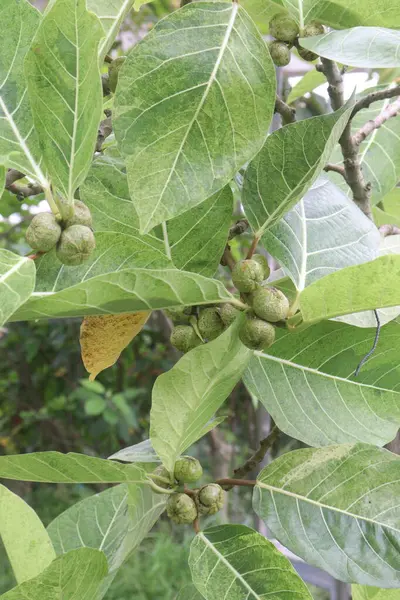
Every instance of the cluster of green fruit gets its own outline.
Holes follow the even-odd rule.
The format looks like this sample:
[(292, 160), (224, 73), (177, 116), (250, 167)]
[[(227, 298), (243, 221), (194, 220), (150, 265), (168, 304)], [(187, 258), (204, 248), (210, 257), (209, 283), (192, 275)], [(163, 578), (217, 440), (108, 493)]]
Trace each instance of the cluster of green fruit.
[(81, 264), (87, 260), (95, 248), (95, 238), (92, 229), (92, 217), (89, 209), (82, 201), (75, 201), (72, 213), (67, 219), (57, 219), (53, 213), (40, 213), (33, 218), (26, 232), (26, 239), (29, 245), (35, 250), (39, 252), (47, 252), (56, 247), (56, 254), (61, 263), (70, 266), (76, 266)]
[(214, 483), (207, 484), (195, 490), (190, 490), (171, 492), (181, 486), (197, 482), (203, 474), (203, 470), (199, 461), (192, 457), (188, 456), (184, 456), (176, 461), (173, 476), (162, 466), (158, 467), (151, 475), (151, 479), (154, 485), (153, 490), (158, 493), (165, 493), (164, 490), (170, 494), (167, 503), (167, 515), (174, 522), (178, 524), (188, 524), (192, 523), (200, 516), (212, 515), (217, 513), (223, 506), (224, 502), (224, 491), (218, 484)]
[(276, 66), (282, 67), (289, 64), (291, 56), (290, 49), (294, 46), (296, 46), (298, 53), (304, 60), (312, 62), (318, 58), (318, 55), (311, 51), (301, 47), (298, 42), (298, 37), (309, 37), (323, 34), (326, 31), (323, 25), (315, 21), (308, 23), (301, 31), (297, 22), (287, 15), (277, 14), (271, 20), (269, 24), (269, 32), (276, 39), (269, 43), (269, 49), (272, 59)]

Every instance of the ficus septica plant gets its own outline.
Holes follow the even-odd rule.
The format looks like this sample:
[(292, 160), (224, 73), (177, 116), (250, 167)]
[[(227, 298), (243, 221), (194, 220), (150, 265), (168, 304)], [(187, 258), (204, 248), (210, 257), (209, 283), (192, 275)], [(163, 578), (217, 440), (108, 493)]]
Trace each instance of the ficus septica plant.
[[(72, 453), (45, 452), (0, 456), (0, 478), (39, 482), (114, 484), (110, 488), (71, 507), (45, 529), (31, 508), (5, 486), (0, 486), (0, 532), (18, 584), (2, 596), (5, 600), (102, 599), (120, 567), (162, 515), (194, 533), (188, 560), (194, 584), (178, 596), (210, 600), (311, 599), (310, 592), (287, 558), (260, 533), (244, 525), (223, 523), (218, 513), (237, 485), (252, 490), (254, 510), (278, 541), (302, 559), (353, 585), (354, 600), (400, 598), (400, 457), (383, 447), (395, 438), (400, 424), (399, 361), (400, 307), (400, 196), (396, 187), (400, 174), (400, 0), (273, 0), (264, 2), (194, 1), (172, 9), (123, 57), (112, 48), (123, 20), (143, 0), (51, 0), (42, 14), (26, 0), (2, 0), (0, 50), (0, 186), (20, 196), (47, 200), (48, 209), (32, 218), (21, 255), (0, 249), (0, 326), (12, 321), (81, 317), (81, 351), (95, 338), (86, 364), (113, 339), (111, 363), (101, 354), (101, 367), (88, 368), (92, 376), (113, 362), (154, 310), (163, 310), (173, 324), (171, 342), (180, 357), (172, 369), (158, 377), (152, 391), (149, 440), (122, 450), (108, 459)], [(240, 379), (271, 416), (275, 429), (301, 442), (300, 449), (285, 453), (247, 480), (272, 443), (267, 437), (253, 456), (229, 478), (206, 482), (199, 459), (187, 454), (189, 448), (221, 422), (219, 410)], [(282, 68), (295, 56), (309, 70), (288, 95), (282, 93)], [(368, 89), (344, 95), (344, 81), (355, 67), (368, 71)], [(311, 117), (313, 89), (327, 82), (330, 107)], [(270, 127), (275, 112), (282, 126)]]

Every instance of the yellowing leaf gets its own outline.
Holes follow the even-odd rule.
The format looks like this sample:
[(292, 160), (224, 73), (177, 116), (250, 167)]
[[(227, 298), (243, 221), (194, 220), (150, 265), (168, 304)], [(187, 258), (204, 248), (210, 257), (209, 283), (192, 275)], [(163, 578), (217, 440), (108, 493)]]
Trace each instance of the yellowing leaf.
[(152, 311), (145, 311), (136, 313), (112, 315), (90, 316), (85, 318), (82, 323), (80, 333), (81, 354), (84, 365), (90, 376), (89, 378), (92, 382), (100, 372), (113, 365), (118, 359), (123, 350), (141, 330), (149, 317)]

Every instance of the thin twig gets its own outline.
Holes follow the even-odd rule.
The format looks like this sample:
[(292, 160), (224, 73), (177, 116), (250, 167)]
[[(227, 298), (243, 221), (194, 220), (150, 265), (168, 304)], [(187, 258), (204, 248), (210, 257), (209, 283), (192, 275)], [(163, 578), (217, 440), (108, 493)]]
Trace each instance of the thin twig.
[(258, 236), (254, 236), (251, 247), (250, 248), (246, 257), (246, 259), (251, 259), (256, 249), (260, 239)]
[(335, 172), (339, 174), (346, 180), (346, 177), (345, 170), (343, 166), (344, 165), (340, 165), (329, 163), (324, 167), (324, 172)]
[(229, 489), (234, 486), (238, 486), (253, 487), (257, 484), (256, 480), (246, 480), (242, 479), (226, 478), (222, 478), (224, 479), (219, 479), (215, 481), (215, 483), (223, 487), (228, 487)]
[(393, 103), (389, 105), (374, 119), (367, 121), (353, 136), (353, 142), (358, 146), (375, 130), (379, 128), (387, 121), (391, 118), (397, 116), (400, 112), (400, 98)]
[(196, 518), (193, 522), (193, 528), (196, 534), (200, 533), (200, 529), (199, 518)]
[(296, 111), (288, 105), (276, 95), (275, 107), (275, 111), (281, 115), (282, 119), (282, 123), (284, 124), (294, 123), (296, 120)]
[(400, 96), (400, 84), (395, 87), (391, 88), (370, 93), (359, 101), (354, 104), (353, 110), (349, 119), (353, 119), (354, 117), (360, 110), (369, 108), (370, 105), (375, 102), (395, 97)]
[(24, 178), (25, 174), (17, 170), (13, 169), (9, 169), (6, 175), (6, 179), (5, 188), (12, 193), (16, 195), (19, 200), (23, 200), (25, 198), (43, 193), (43, 188), (38, 184), (33, 183), (29, 183), (26, 185), (19, 185), (15, 182)]
[(233, 470), (236, 478), (242, 478), (246, 475), (251, 472), (256, 468), (259, 463), (261, 463), (268, 451), (272, 446), (280, 434), (280, 431), (275, 425), (270, 432), (267, 437), (266, 437), (260, 441), (258, 450), (241, 466)]
[(387, 237), (393, 235), (399, 235), (400, 233), (400, 228), (395, 225), (391, 224), (385, 224), (379, 227), (379, 231), (383, 237)]

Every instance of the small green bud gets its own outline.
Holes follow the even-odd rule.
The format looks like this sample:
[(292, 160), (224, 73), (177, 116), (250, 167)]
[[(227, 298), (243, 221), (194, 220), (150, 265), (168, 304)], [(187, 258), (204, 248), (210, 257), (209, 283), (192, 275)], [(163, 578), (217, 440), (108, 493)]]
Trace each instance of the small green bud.
[(233, 306), (233, 305), (229, 303), (225, 303), (220, 306), (220, 317), (225, 327), (229, 327), (236, 319), (241, 312)]
[(59, 242), (57, 246), (57, 256), (62, 263), (69, 266), (78, 266), (87, 260), (92, 253), (96, 246), (94, 234), (90, 228), (82, 225), (73, 225), (63, 231)]
[(291, 59), (291, 53), (288, 45), (284, 42), (278, 41), (276, 40), (269, 43), (268, 46), (271, 57), (275, 65), (279, 67), (283, 67), (289, 64)]
[(306, 25), (303, 30), (301, 37), (310, 37), (324, 34), (325, 32), (325, 28), (323, 25), (316, 21), (312, 21)]
[(92, 227), (92, 216), (89, 208), (82, 202), (78, 200), (74, 200), (73, 213), (72, 217), (68, 219), (64, 222), (65, 229), (73, 225), (83, 225), (87, 227)]
[(109, 85), (111, 92), (115, 93), (117, 86), (118, 82), (119, 72), (127, 57), (119, 57), (114, 60), (110, 63), (108, 71), (109, 77)]
[(287, 15), (281, 14), (276, 14), (271, 20), (269, 24), (269, 33), (278, 40), (290, 43), (294, 41), (299, 34), (299, 27), (296, 21)]
[[(160, 464), (150, 475), (151, 479), (155, 482), (158, 487), (165, 489), (172, 489), (171, 478), (170, 474), (164, 466)], [(154, 489), (152, 491), (155, 493), (163, 493)]]
[(254, 260), (260, 264), (262, 266), (263, 270), (264, 280), (268, 279), (268, 278), (270, 274), (270, 269), (267, 258), (263, 255), (259, 254), (254, 254), (252, 258)]
[(239, 337), (243, 344), (247, 347), (254, 350), (261, 350), (270, 346), (275, 342), (275, 329), (273, 325), (263, 320), (254, 318), (250, 318), (246, 320), (239, 333)]
[(249, 260), (243, 260), (235, 264), (232, 271), (232, 280), (235, 286), (240, 292), (247, 293), (253, 292), (263, 280), (264, 275), (262, 266), (256, 261), (251, 259)]
[(304, 60), (310, 62), (312, 62), (318, 58), (318, 55), (311, 51), (300, 46), (297, 46), (297, 50), (300, 57)]
[(196, 458), (189, 456), (183, 456), (176, 461), (174, 471), (174, 477), (178, 482), (183, 483), (193, 483), (200, 479), (203, 473), (202, 467), (200, 463)]
[(172, 521), (178, 524), (190, 524), (196, 519), (198, 514), (196, 505), (193, 499), (184, 493), (177, 493), (169, 496), (167, 503), (167, 515)]
[(201, 340), (193, 329), (190, 325), (177, 325), (173, 330), (170, 339), (171, 344), (177, 349), (185, 354), (195, 347), (201, 344)]
[(204, 515), (212, 515), (218, 512), (223, 507), (224, 503), (224, 492), (222, 487), (215, 483), (204, 485), (199, 491), (197, 497), (199, 514)]
[(274, 323), (283, 320), (287, 318), (289, 310), (289, 301), (285, 295), (278, 289), (273, 287), (260, 287), (251, 295), (250, 302), (255, 314), (260, 318), (266, 321)]
[(40, 213), (33, 218), (26, 232), (26, 239), (29, 245), (35, 250), (43, 252), (46, 252), (50, 250), (57, 244), (62, 232), (61, 227), (52, 213)]
[(198, 318), (198, 326), (201, 336), (206, 339), (210, 341), (215, 339), (222, 333), (224, 329), (224, 325), (221, 319), (218, 308), (213, 307), (209, 308), (206, 308), (201, 311)]

